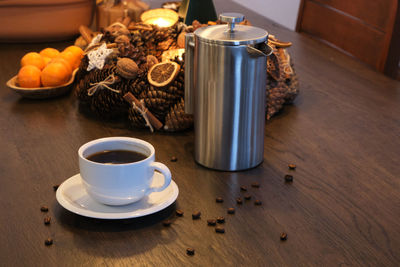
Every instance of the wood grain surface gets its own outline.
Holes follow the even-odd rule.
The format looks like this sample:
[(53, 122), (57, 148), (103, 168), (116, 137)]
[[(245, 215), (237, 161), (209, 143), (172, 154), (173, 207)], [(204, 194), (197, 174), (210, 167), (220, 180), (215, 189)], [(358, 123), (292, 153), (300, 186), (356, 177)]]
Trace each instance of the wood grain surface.
[[(256, 26), (264, 28), (281, 40), (294, 42), (289, 51), (300, 80), (300, 94), (293, 105), (286, 106), (282, 112), (266, 123), (264, 162), (256, 168), (239, 172), (222, 172), (203, 168), (193, 161), (193, 130), (177, 133), (151, 133), (146, 130), (129, 130), (122, 122), (104, 122), (82, 111), (73, 93), (59, 98), (44, 100), (26, 100), (5, 86), (6, 81), (18, 72), (20, 58), (28, 51), (38, 51), (48, 46), (62, 49), (73, 42), (30, 44), (0, 44), (0, 210), (0, 266), (400, 266), (400, 83), (370, 69), (361, 63), (310, 38), (283, 28), (237, 4), (227, 1), (215, 0), (217, 12), (227, 11), (227, 2), (231, 12), (242, 12)], [(79, 172), (77, 150), (85, 142), (106, 136), (129, 136), (143, 139), (153, 144), (156, 150), (156, 159), (169, 167), (180, 191), (176, 204), (156, 214), (136, 219), (110, 221), (86, 218), (67, 211), (57, 203), (53, 187)], [(225, 216), (225, 234), (216, 233), (213, 225), (208, 227), (206, 219)], [(250, 194), (253, 198), (238, 205), (235, 198)], [(202, 214), (200, 220), (192, 220), (191, 214), (198, 210)], [(285, 174), (293, 174), (293, 183), (284, 183)], [(164, 227), (161, 222), (169, 217), (173, 221), (170, 227)], [(188, 247), (195, 248), (195, 255), (189, 257), (185, 252)], [(44, 240), (49, 237), (54, 240), (53, 246), (44, 246)], [(43, 220), (46, 215), (53, 217), (50, 225), (44, 225)], [(175, 209), (184, 210), (183, 218), (175, 216)], [(41, 205), (49, 206), (49, 213), (40, 212)], [(279, 240), (281, 232), (287, 232), (287, 241)], [(296, 170), (288, 170), (288, 163), (296, 163)], [(236, 209), (235, 215), (226, 213), (231, 206)], [(215, 203), (217, 195), (224, 199), (224, 203)], [(251, 187), (251, 182), (259, 182), (260, 188)], [(256, 199), (263, 201), (261, 206), (253, 205)], [(242, 185), (248, 187), (246, 192), (239, 190)], [(177, 157), (177, 162), (170, 162), (173, 156)]]
[(350, 1), (330, 0), (301, 0), (297, 22), (296, 31), (302, 32), (345, 52), (350, 54), (369, 65), (375, 69), (388, 75), (396, 80), (399, 67), (399, 46), (400, 8), (398, 0), (383, 0), (379, 1), (357, 0)]

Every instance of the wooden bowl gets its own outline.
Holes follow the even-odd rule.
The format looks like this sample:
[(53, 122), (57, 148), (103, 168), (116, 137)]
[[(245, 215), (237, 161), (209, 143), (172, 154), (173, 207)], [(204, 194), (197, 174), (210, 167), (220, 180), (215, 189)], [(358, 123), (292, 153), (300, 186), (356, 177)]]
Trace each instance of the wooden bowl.
[(79, 32), (79, 26), (82, 25), (90, 26), (94, 15), (96, 1), (92, 0), (0, 0), (0, 28), (0, 42), (4, 43), (19, 42), (25, 43), (34, 42), (38, 42), (62, 40), (69, 40), (75, 37)]
[(27, 88), (23, 88), (18, 86), (17, 83), (17, 75), (8, 80), (6, 84), (10, 89), (19, 94), (23, 97), (27, 98), (36, 99), (43, 99), (56, 97), (68, 93), (72, 87), (72, 83), (74, 82), (75, 76), (76, 73), (78, 69), (75, 69), (72, 74), (70, 80), (66, 83), (62, 85), (53, 87), (49, 87)]

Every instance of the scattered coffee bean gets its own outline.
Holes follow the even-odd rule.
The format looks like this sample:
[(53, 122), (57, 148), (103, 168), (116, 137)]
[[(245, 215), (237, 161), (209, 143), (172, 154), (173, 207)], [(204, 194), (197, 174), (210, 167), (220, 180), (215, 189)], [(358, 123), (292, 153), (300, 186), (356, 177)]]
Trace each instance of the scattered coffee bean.
[(280, 240), (284, 241), (287, 240), (287, 234), (284, 232), (282, 232), (280, 236)]
[(165, 220), (162, 222), (163, 226), (167, 227), (171, 225), (172, 223), (172, 221), (170, 220)]
[(207, 222), (208, 225), (211, 226), (215, 226), (216, 224), (216, 220), (214, 219), (208, 219)]
[(173, 156), (171, 158), (171, 162), (176, 162), (178, 160), (177, 157)]
[(235, 208), (228, 208), (227, 213), (230, 214), (234, 214), (235, 212)]
[(186, 251), (187, 255), (194, 255), (195, 254), (195, 250), (192, 248), (187, 248)]
[(243, 203), (242, 198), (240, 198), (240, 197), (236, 199), (237, 204), (242, 204)]
[(262, 205), (262, 201), (258, 200), (255, 200), (254, 204), (257, 205)]
[(224, 227), (218, 226), (215, 228), (215, 231), (218, 233), (225, 233), (225, 231)]
[(222, 197), (217, 197), (216, 200), (217, 203), (223, 203), (224, 201)]
[(197, 211), (192, 214), (192, 219), (199, 219), (201, 215), (201, 212), (199, 211)]
[(40, 210), (43, 212), (47, 212), (48, 211), (48, 207), (46, 206), (41, 206)]
[(216, 221), (217, 219), (217, 223), (221, 224), (225, 222), (225, 218), (221, 216), (217, 217)]
[(244, 196), (245, 200), (250, 200), (251, 199), (251, 195), (247, 194), (245, 195)]
[(60, 185), (53, 185), (53, 190), (56, 191), (57, 191), (57, 190), (59, 186)]
[(176, 211), (176, 215), (180, 217), (182, 217), (184, 213), (182, 210), (178, 209)]
[(285, 182), (293, 182), (293, 176), (288, 174), (286, 176), (285, 174), (284, 180), (285, 178)]
[(44, 223), (45, 225), (49, 225), (51, 221), (51, 217), (50, 216), (46, 216), (44, 219)]
[(288, 168), (291, 170), (295, 170), (296, 169), (296, 165), (294, 164), (288, 164)]
[(247, 187), (245, 186), (241, 186), (240, 189), (242, 191), (247, 191)]
[(261, 185), (257, 182), (254, 182), (250, 185), (255, 188), (259, 188), (260, 186)]
[(49, 238), (48, 237), (45, 241), (45, 245), (48, 246), (52, 245), (53, 243), (53, 239)]

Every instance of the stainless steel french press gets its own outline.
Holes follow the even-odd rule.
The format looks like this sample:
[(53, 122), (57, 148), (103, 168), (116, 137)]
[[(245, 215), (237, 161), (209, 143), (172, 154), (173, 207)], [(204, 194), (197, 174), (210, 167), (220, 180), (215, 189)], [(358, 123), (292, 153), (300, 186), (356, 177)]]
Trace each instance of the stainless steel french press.
[(267, 56), (271, 54), (272, 50), (267, 44), (268, 32), (257, 27), (235, 24), (243, 21), (244, 15), (236, 13), (224, 13), (220, 15), (220, 20), (228, 23), (224, 24), (199, 28), (194, 33), (186, 35), (185, 44), (185, 113), (194, 114), (195, 148), (195, 161), (204, 166), (214, 169), (230, 171), (243, 170), (257, 166), (263, 161), (264, 151), (264, 142)]

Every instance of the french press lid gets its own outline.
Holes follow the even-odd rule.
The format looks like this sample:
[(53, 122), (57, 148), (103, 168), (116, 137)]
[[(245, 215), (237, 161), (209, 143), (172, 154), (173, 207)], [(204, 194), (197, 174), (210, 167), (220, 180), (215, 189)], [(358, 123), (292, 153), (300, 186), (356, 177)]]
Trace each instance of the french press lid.
[(230, 46), (243, 45), (256, 44), (267, 41), (268, 37), (268, 32), (260, 28), (251, 26), (241, 25), (237, 25), (235, 24), (244, 21), (244, 15), (237, 13), (222, 13), (219, 17), (220, 20), (229, 24), (224, 24), (205, 27), (201, 27), (194, 32), (195, 36), (199, 38), (199, 40), (204, 42)]

